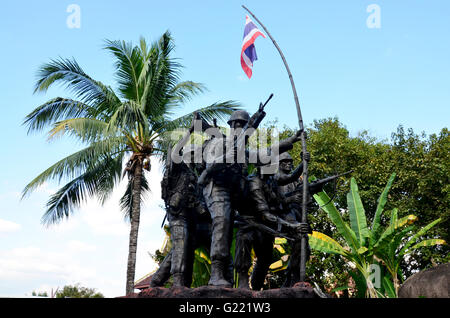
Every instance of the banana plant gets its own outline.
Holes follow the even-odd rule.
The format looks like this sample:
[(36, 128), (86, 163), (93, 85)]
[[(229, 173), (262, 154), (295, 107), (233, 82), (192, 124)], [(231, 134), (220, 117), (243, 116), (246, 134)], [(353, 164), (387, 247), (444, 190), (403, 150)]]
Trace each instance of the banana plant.
[[(430, 239), (415, 243), (442, 219), (435, 220), (415, 233), (415, 227), (411, 225), (418, 219), (415, 215), (408, 215), (402, 218), (398, 219), (398, 210), (394, 208), (391, 212), (389, 225), (384, 227), (381, 223), (381, 215), (385, 213), (384, 208), (386, 204), (389, 190), (397, 174), (393, 173), (390, 177), (384, 190), (380, 195), (371, 228), (368, 224), (364, 208), (359, 193), (357, 184), (354, 178), (351, 179), (350, 190), (347, 196), (348, 211), (350, 220), (350, 225), (344, 222), (341, 213), (324, 191), (314, 195), (315, 200), (326, 213), (334, 224), (339, 235), (345, 242), (344, 247), (336, 240), (322, 233), (314, 232), (309, 235), (309, 243), (311, 248), (326, 253), (339, 254), (356, 267), (356, 273), (351, 273), (357, 286), (359, 296), (371, 297), (396, 297), (401, 277), (400, 264), (405, 255), (418, 248), (440, 244), (445, 244), (445, 240), (437, 239)], [(383, 277), (373, 277), (375, 268), (380, 269), (375, 275), (384, 273)], [(372, 283), (375, 278), (376, 284)]]
[(211, 270), (211, 262), (208, 251), (205, 248), (201, 247), (195, 250), (193, 269), (192, 283), (191, 287), (195, 288), (198, 287), (207, 285), (210, 278)]

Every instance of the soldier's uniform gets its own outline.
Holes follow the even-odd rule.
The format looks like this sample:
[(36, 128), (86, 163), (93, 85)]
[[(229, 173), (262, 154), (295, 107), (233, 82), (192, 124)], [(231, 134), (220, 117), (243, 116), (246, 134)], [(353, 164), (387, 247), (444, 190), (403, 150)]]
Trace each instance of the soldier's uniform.
[[(234, 157), (243, 155), (243, 164), (239, 160), (232, 163), (221, 163), (216, 158), (224, 158), (224, 144), (229, 144), (225, 138), (218, 138), (212, 141), (206, 148), (207, 161), (206, 166), (206, 175), (210, 174), (210, 178), (208, 182), (205, 181), (204, 193), (205, 201), (212, 218), (211, 269), (211, 278), (209, 284), (217, 286), (231, 286), (230, 282), (225, 276), (224, 270), (226, 262), (230, 254), (231, 235), (233, 222), (233, 211), (236, 210), (240, 211), (243, 207), (243, 203), (249, 198), (245, 196), (245, 187), (247, 172), (247, 167), (246, 163), (249, 158), (255, 159), (257, 164), (261, 164), (262, 159), (276, 151), (282, 152), (292, 149), (294, 142), (299, 141), (300, 131), (294, 135), (263, 151), (251, 151), (247, 150), (237, 153), (232, 152)], [(244, 127), (245, 122), (248, 126), (256, 129), (265, 114), (261, 107), (250, 119), (247, 112), (243, 111), (234, 111), (228, 122), (232, 128)], [(240, 140), (237, 144), (238, 151), (244, 149), (246, 139), (241, 137), (246, 135), (240, 135), (236, 138)], [(226, 158), (230, 153), (225, 151)], [(228, 141), (232, 140), (231, 137), (227, 137)]]
[(277, 213), (279, 209), (279, 202), (273, 187), (272, 178), (264, 179), (257, 174), (254, 174), (248, 177), (248, 200), (247, 209), (242, 209), (237, 222), (238, 230), (236, 236), (235, 266), (239, 279), (239, 288), (249, 288), (248, 281), (248, 272), (251, 266), (251, 251), (253, 247), (257, 260), (255, 265), (251, 274), (251, 283), (252, 289), (257, 290), (262, 288), (267, 271), (271, 263), (274, 239), (274, 235), (254, 227), (254, 222), (268, 224), (263, 219), (263, 213), (268, 212)]
[[(209, 182), (204, 188), (203, 192), (205, 201), (208, 209), (211, 215), (212, 223), (211, 252), (210, 256), (211, 260), (211, 278), (209, 282), (210, 285), (231, 287), (232, 280), (227, 269), (230, 261), (230, 248), (232, 237), (233, 214), (234, 210), (238, 208), (238, 203), (242, 198), (243, 185), (246, 175), (246, 165), (241, 163), (227, 163), (216, 163)], [(209, 142), (205, 150), (207, 162), (212, 162), (214, 159), (223, 155), (227, 142), (225, 138), (215, 138)], [(247, 112), (243, 111), (235, 111), (230, 118), (229, 123), (235, 120), (240, 120), (248, 123), (249, 117)]]
[[(251, 276), (251, 284), (253, 289), (258, 290), (263, 287), (264, 280), (272, 260), (273, 241), (278, 232), (280, 235), (284, 230), (295, 231), (300, 231), (300, 227), (301, 218), (296, 218), (296, 213), (302, 212), (293, 210), (297, 201), (285, 198), (283, 194), (287, 192), (293, 185), (300, 176), (302, 169), (302, 164), (292, 174), (282, 174), (279, 172), (275, 175), (266, 175), (256, 174), (248, 177), (249, 193), (252, 209), (246, 210), (252, 212), (239, 216), (243, 219), (239, 224), (236, 245), (236, 266), (239, 276), (239, 281), (244, 283), (238, 287), (248, 288), (248, 271), (251, 265), (251, 249), (253, 246), (257, 260)], [(254, 220), (265, 225), (264, 229), (258, 228), (249, 223), (248, 220)], [(300, 243), (294, 242), (296, 254), (290, 257), (299, 257), (300, 249)], [(280, 154), (280, 158), (291, 157), (285, 152)], [(273, 229), (272, 234), (269, 230), (268, 227)]]
[(165, 271), (170, 265), (170, 273), (173, 277), (174, 281), (174, 286), (185, 286), (190, 287), (192, 279), (192, 269), (195, 249), (200, 245), (204, 245), (209, 248), (210, 224), (210, 218), (205, 205), (199, 192), (197, 181), (197, 173), (186, 164), (182, 162), (178, 164), (173, 163), (166, 169), (162, 184), (162, 196), (166, 203), (167, 214), (170, 228), (172, 244), (172, 249), (160, 267), (162, 271), (155, 274), (154, 285), (160, 284), (168, 278)]
[[(286, 271), (287, 275), (285, 282), (283, 283), (283, 287), (291, 287), (300, 280), (300, 268), (301, 246), (301, 241), (299, 240), (291, 243), (291, 254), (289, 260), (288, 266)], [(292, 182), (279, 186), (279, 190), (281, 194), (285, 194), (295, 190), (302, 182), (299, 178), (302, 172), (303, 165), (301, 163), (295, 170), (289, 172), (279, 169), (274, 179), (279, 183), (284, 183), (292, 180)], [(286, 220), (293, 222), (296, 221), (301, 223), (302, 217), (302, 211), (300, 195), (285, 198), (284, 206), (285, 216)], [(286, 161), (293, 162), (292, 157), (287, 152), (280, 155), (279, 162)], [(308, 259), (310, 254), (310, 248), (307, 240), (306, 242), (306, 259)]]

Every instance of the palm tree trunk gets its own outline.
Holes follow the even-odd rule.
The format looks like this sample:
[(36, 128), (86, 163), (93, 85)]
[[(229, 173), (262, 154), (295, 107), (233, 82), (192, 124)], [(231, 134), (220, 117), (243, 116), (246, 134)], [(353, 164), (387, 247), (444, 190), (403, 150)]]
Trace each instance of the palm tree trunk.
[(132, 194), (131, 224), (130, 230), (129, 245), (128, 264), (127, 269), (126, 296), (134, 292), (135, 269), (136, 265), (136, 258), (137, 246), (138, 234), (140, 218), (141, 196), (141, 192), (142, 166), (142, 162), (137, 159), (133, 177)]

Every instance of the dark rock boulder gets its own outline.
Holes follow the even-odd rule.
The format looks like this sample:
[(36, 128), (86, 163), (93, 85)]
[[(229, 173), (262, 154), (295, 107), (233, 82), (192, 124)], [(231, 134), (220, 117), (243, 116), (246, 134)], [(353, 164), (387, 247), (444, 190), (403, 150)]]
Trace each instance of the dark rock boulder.
[(450, 298), (450, 263), (446, 263), (417, 273), (408, 278), (401, 286), (398, 293), (399, 298), (416, 298), (420, 297), (431, 298)]

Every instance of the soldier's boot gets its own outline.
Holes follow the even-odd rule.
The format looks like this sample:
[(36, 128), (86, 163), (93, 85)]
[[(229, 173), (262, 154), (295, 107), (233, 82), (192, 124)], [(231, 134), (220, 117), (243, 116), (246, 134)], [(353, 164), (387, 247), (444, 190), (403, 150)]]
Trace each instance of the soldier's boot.
[(251, 280), (252, 289), (258, 291), (263, 287), (266, 274), (266, 272), (264, 271), (255, 270), (256, 268), (252, 271)]
[(293, 283), (292, 285), (292, 282), (291, 274), (288, 268), (286, 271), (287, 273), (286, 278), (281, 287), (284, 288), (292, 287)]
[(224, 274), (224, 263), (221, 261), (216, 260), (211, 262), (211, 274), (210, 279), (208, 285), (215, 286), (226, 287), (230, 287), (232, 286), (230, 282), (225, 279)]
[(294, 268), (292, 273), (291, 274), (291, 278), (290, 287), (291, 287), (298, 282), (300, 282), (300, 268), (299, 266), (295, 268)]
[(224, 274), (225, 280), (226, 280), (231, 283), (232, 286), (234, 283), (234, 268), (233, 259), (231, 255), (230, 255), (228, 264), (229, 265), (225, 266)]
[(239, 285), (238, 288), (241, 289), (250, 289), (249, 284), (249, 280), (248, 271), (242, 271), (238, 273), (238, 281)]
[(170, 271), (168, 276), (166, 276), (162, 275), (160, 272), (158, 272), (153, 275), (151, 280), (149, 284), (150, 287), (160, 287), (164, 286), (164, 284), (170, 276), (170, 275)]
[(165, 283), (170, 277), (172, 250), (170, 250), (170, 251), (166, 256), (160, 265), (160, 266), (156, 272), (152, 277), (151, 281), (150, 282), (150, 287), (159, 287), (164, 286)]
[(173, 287), (185, 287), (184, 273), (176, 273), (174, 274), (173, 275)]

